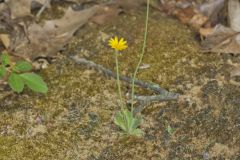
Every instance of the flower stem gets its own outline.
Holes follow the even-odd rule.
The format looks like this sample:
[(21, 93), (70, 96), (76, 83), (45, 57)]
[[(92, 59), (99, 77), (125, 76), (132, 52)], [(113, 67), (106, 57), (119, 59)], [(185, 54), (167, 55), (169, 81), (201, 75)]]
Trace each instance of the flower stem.
[(115, 50), (115, 56), (116, 66), (117, 80), (118, 94), (119, 94), (120, 104), (121, 109), (123, 112), (124, 107), (123, 106), (123, 102), (121, 88), (119, 75), (119, 71), (118, 56), (118, 52), (119, 51)]
[(136, 68), (133, 76), (132, 85), (131, 100), (131, 112), (133, 115), (133, 102), (134, 98), (135, 86), (135, 82), (136, 76), (138, 72), (140, 65), (142, 62), (143, 57), (145, 52), (147, 37), (148, 29), (149, 13), (149, 6), (150, 0), (147, 0), (147, 4), (146, 19), (145, 24), (144, 39), (142, 48), (139, 61)]

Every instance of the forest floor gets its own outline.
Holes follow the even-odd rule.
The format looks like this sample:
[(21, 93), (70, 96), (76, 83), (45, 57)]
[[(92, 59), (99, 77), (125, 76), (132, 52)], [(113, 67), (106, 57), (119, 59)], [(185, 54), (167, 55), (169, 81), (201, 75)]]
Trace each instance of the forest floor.
[[(30, 159), (53, 160), (65, 159), (102, 160), (121, 160), (198, 159), (236, 159), (240, 159), (240, 87), (232, 84), (229, 77), (230, 63), (240, 63), (240, 56), (234, 56), (229, 54), (201, 53), (196, 35), (191, 29), (174, 19), (156, 11), (151, 11), (149, 25), (149, 34), (146, 53), (142, 62), (150, 67), (140, 70), (138, 78), (145, 81), (156, 83), (167, 90), (181, 94), (182, 100), (175, 102), (153, 103), (146, 106), (142, 113), (145, 122), (140, 126), (145, 135), (140, 138), (128, 138), (122, 135), (121, 130), (114, 125), (113, 120), (114, 114), (120, 109), (117, 105), (116, 81), (82, 65), (78, 65), (68, 58), (68, 54), (79, 55), (114, 71), (114, 56), (107, 44), (110, 37), (117, 35), (125, 38), (128, 42), (129, 48), (120, 55), (120, 68), (122, 75), (131, 76), (137, 62), (143, 39), (145, 16), (144, 11), (136, 11), (129, 14), (122, 14), (116, 19), (102, 26), (90, 23), (79, 30), (74, 38), (61, 54), (59, 54), (57, 60), (39, 73), (49, 85), (49, 92), (45, 95), (34, 93), (28, 90), (21, 94), (15, 94), (2, 100), (0, 110), (0, 159), (22, 159), (26, 160)], [(153, 94), (138, 88), (136, 93), (148, 95)], [(129, 92), (129, 84), (123, 83), (123, 93)]]

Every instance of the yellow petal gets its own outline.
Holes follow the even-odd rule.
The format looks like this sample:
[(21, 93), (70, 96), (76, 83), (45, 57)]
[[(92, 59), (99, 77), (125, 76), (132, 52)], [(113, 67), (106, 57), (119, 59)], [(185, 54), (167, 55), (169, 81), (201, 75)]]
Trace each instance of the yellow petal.
[(115, 37), (110, 39), (109, 42), (109, 46), (114, 49), (116, 50), (120, 50), (118, 51), (126, 49), (128, 46), (127, 45), (127, 41), (126, 41), (122, 38), (120, 38), (120, 41), (116, 35)]

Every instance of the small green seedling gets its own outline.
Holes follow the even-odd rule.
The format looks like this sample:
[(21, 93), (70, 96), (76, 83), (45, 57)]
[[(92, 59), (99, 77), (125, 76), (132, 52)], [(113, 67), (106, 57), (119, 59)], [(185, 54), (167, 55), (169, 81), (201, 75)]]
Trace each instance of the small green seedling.
[(168, 124), (166, 131), (167, 129), (168, 134), (173, 135), (175, 133), (175, 129), (173, 128), (169, 125)]
[(117, 113), (114, 119), (114, 123), (122, 129), (127, 135), (138, 136), (138, 137), (142, 135), (142, 131), (139, 129), (137, 128), (141, 125), (142, 121), (142, 118), (140, 117), (134, 117), (134, 115), (127, 109), (124, 110)]
[(36, 92), (45, 93), (48, 91), (48, 88), (46, 84), (40, 76), (32, 72), (30, 72), (32, 69), (32, 64), (26, 61), (19, 61), (14, 64), (12, 63), (10, 58), (8, 54), (3, 52), (0, 58), (1, 63), (0, 66), (0, 78), (5, 79), (6, 79), (8, 83), (12, 90), (19, 93), (23, 91), (25, 85), (29, 87), (32, 90)]

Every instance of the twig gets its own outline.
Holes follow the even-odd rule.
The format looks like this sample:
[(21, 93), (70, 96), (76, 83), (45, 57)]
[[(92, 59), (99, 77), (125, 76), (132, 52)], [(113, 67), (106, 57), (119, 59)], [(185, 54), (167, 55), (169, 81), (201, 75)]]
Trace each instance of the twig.
[(45, 0), (45, 2), (41, 8), (38, 12), (36, 16), (38, 19), (42, 13), (46, 8), (50, 6), (50, 4), (51, 0)]
[(176, 100), (178, 97), (178, 95), (174, 93), (170, 93), (167, 95), (160, 95), (144, 96), (139, 96), (135, 95), (134, 98), (134, 100), (141, 101), (149, 103), (150, 102), (154, 102), (159, 101), (157, 102), (161, 101)]
[[(103, 72), (103, 73), (116, 79), (117, 77), (117, 75), (113, 72), (110, 70), (106, 68), (101, 65), (95, 63), (91, 61), (87, 60), (83, 58), (80, 58), (76, 56), (70, 56), (70, 57), (75, 63), (85, 65), (89, 67), (93, 68), (98, 71)], [(175, 93), (171, 93), (164, 89), (159, 86), (159, 85), (146, 82), (140, 80), (136, 80), (135, 83), (137, 85), (143, 88), (154, 91), (154, 92), (163, 96), (169, 95), (171, 95), (169, 94), (178, 96), (179, 95)], [(120, 80), (124, 81), (131, 84), (132, 83), (132, 79), (128, 77), (124, 76), (120, 76)]]
[(146, 105), (148, 105), (153, 102), (161, 102), (165, 101), (164, 102), (168, 101), (177, 100), (179, 97), (179, 95), (175, 93), (171, 93), (169, 91), (167, 95), (160, 95), (144, 96), (139, 96), (135, 95), (134, 98), (134, 100), (138, 101), (140, 105), (134, 108), (134, 109), (133, 113), (135, 114), (139, 113), (143, 110)]

